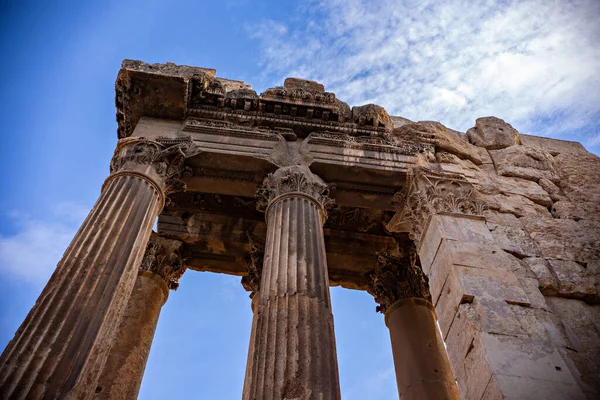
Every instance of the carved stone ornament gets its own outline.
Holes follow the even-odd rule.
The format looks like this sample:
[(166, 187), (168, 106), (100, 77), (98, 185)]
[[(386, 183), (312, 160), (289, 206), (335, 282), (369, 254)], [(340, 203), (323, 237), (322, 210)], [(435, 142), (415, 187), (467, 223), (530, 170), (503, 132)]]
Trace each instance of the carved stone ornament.
[(251, 292), (250, 297), (254, 297), (256, 293), (260, 291), (260, 282), (263, 268), (265, 245), (265, 239), (247, 232), (250, 247), (250, 251), (247, 257), (244, 261), (245, 265), (248, 270), (248, 274), (242, 277), (241, 282), (244, 289)]
[(309, 144), (323, 145), (327, 146), (385, 153), (414, 156), (420, 153), (433, 153), (434, 147), (429, 144), (412, 142), (400, 139), (391, 139), (386, 137), (376, 136), (353, 136), (346, 134), (332, 132), (320, 131), (311, 133), (307, 140)]
[(376, 226), (381, 225), (384, 212), (381, 210), (365, 208), (360, 208), (335, 205), (328, 212), (328, 219), (326, 225), (327, 228), (341, 229), (362, 232), (367, 232)]
[(147, 246), (142, 263), (138, 269), (151, 272), (162, 278), (169, 289), (176, 290), (179, 286), (179, 281), (185, 271), (184, 261), (180, 253), (182, 244), (181, 241), (166, 239), (153, 232)]
[(387, 225), (387, 229), (392, 232), (404, 231), (402, 227), (407, 228), (410, 237), (418, 246), (425, 223), (430, 215), (441, 213), (448, 213), (472, 215), (482, 215), (486, 208), (485, 204), (477, 197), (475, 187), (461, 175), (444, 172), (436, 172), (424, 167), (414, 167), (409, 174), (406, 185), (403, 191), (396, 194), (394, 200), (397, 205), (398, 212)]
[(179, 179), (183, 171), (183, 164), (185, 159), (199, 153), (191, 137), (176, 138), (176, 139), (161, 138), (150, 140), (140, 137), (130, 137), (119, 140), (110, 164), (111, 175), (124, 174), (128, 173), (142, 175), (152, 180), (155, 185), (166, 195), (174, 192), (185, 191), (185, 184)]
[(266, 212), (271, 205), (278, 200), (290, 195), (294, 195), (306, 197), (313, 201), (320, 206), (322, 213), (322, 222), (326, 221), (326, 210), (335, 203), (329, 196), (330, 189), (328, 185), (321, 179), (310, 171), (308, 167), (304, 165), (293, 165), (280, 168), (266, 177), (257, 192), (257, 210)]
[(396, 256), (383, 252), (377, 253), (378, 261), (377, 268), (368, 275), (369, 281), (369, 287), (367, 291), (374, 296), (375, 300), (379, 304), (376, 308), (377, 312), (385, 313), (390, 306), (397, 301), (409, 298), (421, 298), (431, 302), (431, 296), (429, 290), (428, 279), (423, 273), (418, 263), (415, 249), (411, 249), (407, 254), (400, 256)]

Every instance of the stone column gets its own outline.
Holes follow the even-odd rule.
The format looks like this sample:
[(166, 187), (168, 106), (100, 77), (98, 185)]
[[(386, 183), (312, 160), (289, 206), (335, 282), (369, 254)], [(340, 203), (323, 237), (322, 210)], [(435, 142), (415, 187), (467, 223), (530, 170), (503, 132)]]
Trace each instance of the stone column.
[(100, 197), (67, 249), (42, 293), (0, 358), (0, 391), (3, 399), (54, 399), (71, 398), (86, 399), (92, 396), (135, 282), (139, 266), (156, 217), (163, 207), (165, 194), (171, 190), (182, 189), (176, 178), (180, 172), (184, 158), (193, 146), (189, 141), (154, 142), (140, 138), (127, 138), (119, 141), (111, 165), (111, 173), (104, 185)]
[(125, 400), (137, 398), (141, 385), (143, 376), (161, 309), (168, 297), (169, 289), (176, 290), (178, 286), (178, 282), (185, 270), (180, 254), (181, 242), (164, 238), (153, 233), (148, 243), (144, 257), (139, 269), (138, 274), (133, 291), (130, 297), (123, 317), (119, 326), (116, 338), (110, 349), (109, 355), (95, 390), (95, 399)]
[(413, 169), (407, 181), (406, 191), (399, 196), (399, 210), (387, 226), (389, 231), (408, 231), (416, 246), (424, 274), (428, 276), (430, 291), (450, 360), (462, 397), (468, 399), (581, 399), (585, 397), (551, 339), (553, 333), (547, 334), (545, 329), (556, 330), (543, 314), (533, 307), (540, 291), (535, 286), (533, 292), (527, 285), (527, 271), (519, 261), (496, 244), (483, 216), (484, 204), (480, 201), (473, 185), (461, 175), (437, 172), (423, 167)]
[(326, 217), (325, 210), (330, 203), (327, 185), (305, 166), (289, 166), (281, 168), (266, 178), (259, 192), (259, 209), (265, 209), (267, 224), (267, 234), (261, 282), (255, 311), (255, 318), (250, 346), (250, 354), (243, 394), (244, 399), (278, 400), (283, 399), (340, 399), (340, 393), (333, 323), (328, 283), (328, 275), (322, 225)]
[(406, 253), (415, 253), (406, 251), (402, 258), (384, 253), (378, 254), (378, 268), (369, 276), (371, 283), (369, 290), (379, 304), (376, 310), (385, 314), (385, 321), (390, 333), (399, 397), (403, 400), (428, 399), (461, 399), (436, 321), (435, 310), (431, 302), (427, 280), (421, 269), (416, 263), (416, 256), (407, 257)]

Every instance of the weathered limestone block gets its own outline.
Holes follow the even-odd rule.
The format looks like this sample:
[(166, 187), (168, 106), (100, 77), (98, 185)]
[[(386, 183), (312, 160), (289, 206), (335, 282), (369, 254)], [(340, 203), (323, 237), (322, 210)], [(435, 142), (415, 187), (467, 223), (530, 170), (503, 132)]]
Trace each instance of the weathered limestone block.
[(406, 140), (430, 143), (435, 144), (436, 150), (453, 154), (462, 159), (467, 159), (478, 165), (482, 163), (481, 157), (477, 148), (458, 136), (452, 133), (444, 126), (437, 122), (426, 121), (426, 122), (409, 123), (393, 130), (392, 136)]
[(441, 164), (454, 164), (464, 169), (469, 170), (479, 170), (478, 166), (468, 159), (462, 159), (455, 155), (451, 153), (443, 151), (438, 151), (435, 155), (437, 162)]
[(516, 304), (530, 305), (530, 301), (519, 283), (519, 277), (510, 271), (496, 271), (482, 268), (466, 267), (458, 265), (454, 265), (444, 285), (440, 296), (437, 301), (436, 306), (441, 329), (443, 334), (447, 334), (460, 304), (471, 301), (476, 297), (481, 298)]
[(523, 145), (535, 146), (545, 150), (554, 156), (563, 153), (588, 153), (582, 144), (578, 142), (554, 139), (552, 138), (521, 134), (520, 138)]
[(522, 330), (529, 338), (555, 345), (559, 348), (568, 346), (568, 340), (562, 330), (560, 320), (551, 311), (544, 297), (544, 307), (525, 307), (517, 305), (510, 305), (511, 309), (518, 320)]
[[(495, 399), (538, 399), (542, 400), (551, 399), (585, 399), (586, 397), (573, 377), (569, 382), (551, 381), (521, 376), (512, 376), (495, 373), (491, 378), (481, 398), (486, 400)], [(549, 362), (557, 359), (549, 357), (540, 361), (540, 363)], [(524, 366), (526, 368), (536, 364), (532, 362)], [(532, 351), (531, 358), (536, 357), (536, 353)], [(530, 346), (535, 348), (535, 344)], [(555, 366), (555, 368), (563, 368), (561, 367)], [(516, 353), (508, 353), (511, 355)]]
[(552, 182), (559, 182), (559, 177), (555, 170), (553, 158), (549, 153), (539, 148), (520, 145), (515, 145), (499, 150), (490, 150), (489, 152), (494, 163), (498, 174), (502, 176), (522, 178), (527, 180), (538, 181), (541, 179), (546, 179)]
[(444, 239), (448, 239), (470, 243), (488, 243), (492, 241), (493, 237), (484, 222), (483, 218), (471, 218), (452, 215), (433, 215), (429, 221), (429, 225), (424, 230), (428, 230), (432, 233), (428, 235), (423, 235), (421, 245), (418, 250), (421, 261), (424, 271), (432, 264), (440, 245)]
[(558, 281), (555, 275), (551, 272), (549, 263), (544, 258), (536, 257), (529, 257), (522, 260), (524, 261), (529, 268), (535, 275), (537, 279), (541, 293), (548, 296), (553, 296), (558, 294)]
[(315, 81), (299, 78), (289, 77), (284, 80), (284, 87), (292, 89), (302, 89), (307, 91), (316, 92), (325, 92), (325, 88), (324, 85)]
[(561, 200), (556, 202), (552, 206), (551, 213), (555, 218), (566, 219), (572, 219), (576, 221), (585, 220), (600, 225), (600, 203), (588, 202), (573, 202), (566, 200)]
[(391, 116), (392, 119), (394, 124), (393, 127), (394, 128), (398, 128), (401, 126), (406, 125), (404, 124), (414, 123), (414, 122), (406, 118), (398, 116)]
[(534, 277), (519, 277), (519, 281), (521, 286), (525, 293), (529, 301), (529, 305), (524, 308), (538, 309), (542, 309), (546, 310), (548, 308), (543, 294), (540, 289), (538, 279)]
[(540, 218), (551, 218), (551, 214), (547, 208), (535, 203), (527, 198), (519, 195), (491, 194), (490, 195), (480, 194), (479, 196), (489, 209), (500, 213), (509, 214), (519, 217), (530, 216), (534, 216)]
[(524, 228), (537, 243), (541, 248), (543, 257), (548, 259), (565, 260), (571, 260), (584, 263), (592, 262), (599, 258), (600, 249), (597, 244), (600, 243), (600, 227), (589, 226), (571, 219), (547, 219), (529, 216), (521, 218)]
[(562, 153), (555, 157), (555, 165), (560, 177), (560, 181), (559, 185), (563, 190), (567, 198), (574, 202), (592, 202), (600, 205), (600, 158), (594, 154), (588, 153)]
[(153, 64), (150, 64), (137, 60), (124, 59), (121, 68), (123, 69), (146, 72), (152, 74), (157, 74), (180, 77), (189, 78), (195, 75), (201, 74), (205, 74), (212, 78), (216, 78), (216, 70), (211, 68), (206, 68), (183, 65), (179, 65), (169, 62), (162, 64), (157, 63)]
[(556, 277), (558, 282), (558, 295), (563, 297), (578, 298), (584, 298), (595, 295), (596, 291), (593, 278), (588, 272), (588, 271), (576, 262), (568, 260), (559, 260), (547, 259), (551, 270)]
[(477, 181), (474, 181), (481, 193), (491, 195), (504, 194), (508, 196), (515, 195), (522, 196), (546, 208), (552, 206), (552, 200), (547, 192), (538, 184), (534, 182), (520, 178), (496, 176), (483, 172), (475, 172)]
[(366, 105), (352, 107), (352, 117), (354, 122), (360, 125), (370, 125), (376, 127), (380, 127), (393, 128), (394, 122), (387, 112), (383, 107), (373, 104), (368, 104)]
[(469, 142), (477, 146), (485, 148), (489, 150), (500, 149), (520, 144), (519, 132), (503, 120), (496, 117), (486, 117), (482, 118), (477, 118), (475, 126), (467, 131), (467, 135)]
[(549, 194), (551, 199), (554, 201), (558, 201), (566, 199), (566, 198), (562, 193), (559, 187), (551, 181), (545, 178), (541, 178), (540, 180), (539, 178), (538, 184)]
[(487, 225), (496, 243), (504, 250), (519, 257), (533, 257), (542, 255), (539, 247), (524, 229), (487, 222)]
[(568, 341), (569, 348), (565, 351), (569, 359), (573, 361), (572, 369), (576, 377), (580, 379), (580, 383), (589, 400), (600, 397), (600, 362), (600, 305), (589, 305), (579, 300), (550, 297), (546, 299), (549, 306), (554, 313), (560, 320)]

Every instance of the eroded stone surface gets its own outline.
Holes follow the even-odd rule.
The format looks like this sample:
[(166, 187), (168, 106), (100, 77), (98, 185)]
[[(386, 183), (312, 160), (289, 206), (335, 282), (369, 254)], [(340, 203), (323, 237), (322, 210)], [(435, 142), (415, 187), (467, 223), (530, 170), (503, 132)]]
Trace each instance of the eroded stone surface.
[(559, 178), (555, 170), (553, 157), (547, 152), (539, 148), (521, 145), (514, 145), (500, 150), (490, 150), (489, 152), (494, 163), (498, 174), (502, 176), (521, 178), (538, 182), (541, 179), (546, 179), (552, 182), (557, 182)]
[(559, 185), (563, 190), (567, 198), (574, 202), (592, 202), (600, 205), (600, 158), (590, 153), (562, 153), (555, 157), (556, 167), (559, 172), (560, 177), (560, 181)]
[(355, 123), (362, 125), (370, 125), (376, 127), (380, 127), (393, 128), (394, 122), (387, 112), (383, 107), (373, 104), (367, 104), (367, 105), (352, 107), (352, 117)]
[(558, 294), (563, 297), (578, 298), (584, 298), (595, 295), (596, 291), (593, 279), (585, 268), (576, 262), (569, 260), (557, 260), (549, 259), (548, 262), (552, 271), (558, 282)]
[(477, 146), (483, 147), (489, 150), (506, 148), (520, 143), (519, 132), (503, 120), (496, 117), (477, 118), (475, 127), (468, 130), (467, 135), (469, 142)]
[(528, 257), (523, 260), (531, 271), (535, 274), (539, 284), (539, 288), (542, 294), (550, 296), (557, 295), (559, 291), (558, 286), (558, 281), (555, 275), (551, 271), (548, 261), (540, 257)]
[(522, 196), (546, 208), (552, 206), (552, 200), (547, 192), (538, 184), (529, 180), (519, 178), (511, 177), (495, 176), (488, 173), (480, 172), (475, 174), (480, 193), (494, 195), (498, 194)]
[(315, 81), (291, 77), (287, 77), (284, 82), (284, 87), (294, 89), (301, 89), (309, 91), (318, 92), (325, 92), (325, 88), (324, 85)]
[(598, 378), (600, 374), (600, 305), (589, 305), (579, 300), (552, 297), (546, 299), (552, 311), (559, 319), (568, 341), (567, 357), (573, 361), (574, 365), (572, 369), (581, 380), (583, 389), (589, 399), (599, 398), (600, 394), (600, 382)]
[(442, 123), (425, 121), (427, 122), (408, 123), (394, 129), (392, 135), (401, 139), (429, 143), (435, 144), (437, 150), (450, 153), (455, 155), (462, 159), (468, 159), (477, 165), (483, 163), (479, 153), (472, 145), (458, 136), (450, 132)]
[(576, 221), (584, 220), (594, 224), (600, 225), (600, 204), (586, 201), (576, 202), (571, 202), (567, 200), (560, 200), (553, 204), (551, 210), (552, 214), (555, 218), (566, 219), (572, 219)]

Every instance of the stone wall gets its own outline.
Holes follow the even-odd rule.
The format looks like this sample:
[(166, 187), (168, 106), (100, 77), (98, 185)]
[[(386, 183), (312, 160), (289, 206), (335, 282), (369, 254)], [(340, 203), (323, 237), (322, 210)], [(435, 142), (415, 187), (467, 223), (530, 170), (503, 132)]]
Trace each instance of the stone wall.
[[(532, 386), (537, 378), (540, 390), (544, 390), (544, 379), (562, 380), (560, 372), (566, 366), (588, 398), (598, 398), (600, 394), (600, 289), (600, 158), (586, 151), (579, 143), (522, 135), (503, 120), (493, 117), (477, 119), (476, 125), (464, 134), (453, 131), (436, 122), (402, 122), (392, 131), (395, 137), (435, 144), (437, 161), (428, 167), (441, 171), (461, 173), (476, 187), (479, 198), (488, 206), (483, 216), (491, 237), (471, 238), (441, 238), (440, 244), (433, 247), (439, 256), (423, 261), (424, 271), (429, 274), (434, 302), (439, 301), (438, 314), (449, 352), (464, 397), (494, 397), (486, 376), (481, 377), (486, 368), (473, 368), (482, 363), (477, 357), (483, 357), (501, 387), (500, 377), (509, 381), (513, 396), (519, 397), (519, 379), (526, 375), (532, 379), (524, 384)], [(511, 368), (493, 370), (495, 361), (506, 357), (512, 344), (520, 357)], [(460, 291), (452, 294), (450, 284), (453, 275)], [(543, 371), (545, 367), (546, 363), (554, 371), (535, 376), (535, 370)], [(546, 354), (555, 354), (549, 358), (535, 358), (539, 348)], [(452, 248), (453, 239), (461, 240), (461, 251)], [(475, 275), (466, 266), (479, 266)], [(474, 246), (473, 252), (465, 251), (464, 246)], [(454, 303), (449, 296), (460, 296)], [(519, 363), (523, 363), (524, 371), (519, 372)], [(477, 253), (479, 260), (469, 259)], [(444, 268), (454, 271), (442, 274)], [(507, 394), (504, 388), (497, 392)]]

